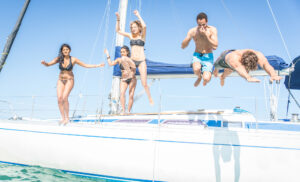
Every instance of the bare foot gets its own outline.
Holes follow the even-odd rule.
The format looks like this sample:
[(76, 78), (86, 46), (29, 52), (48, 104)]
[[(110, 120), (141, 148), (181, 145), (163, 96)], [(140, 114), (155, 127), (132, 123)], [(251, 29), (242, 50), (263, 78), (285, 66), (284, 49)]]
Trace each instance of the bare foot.
[(220, 77), (220, 82), (221, 86), (224, 86), (225, 79), (221, 78)]
[(204, 85), (205, 87), (208, 82), (207, 81), (203, 81), (203, 87)]
[(154, 106), (154, 100), (153, 102), (152, 97), (149, 101), (151, 106)]
[(194, 86), (195, 87), (196, 87), (200, 84), (202, 77), (200, 77), (195, 81)]
[(218, 73), (219, 71), (220, 70), (216, 69), (213, 71), (213, 75), (216, 77), (218, 77)]
[(64, 124), (65, 119), (61, 119), (58, 124), (60, 125)]
[(69, 119), (65, 119), (64, 123), (62, 124), (66, 125), (70, 122)]

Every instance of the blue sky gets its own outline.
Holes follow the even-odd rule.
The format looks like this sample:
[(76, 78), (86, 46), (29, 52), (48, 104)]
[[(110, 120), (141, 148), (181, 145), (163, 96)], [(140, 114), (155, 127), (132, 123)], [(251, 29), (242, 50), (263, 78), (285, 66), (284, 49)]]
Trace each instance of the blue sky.
[[(59, 47), (63, 43), (71, 44), (72, 50), (71, 55), (87, 63), (96, 64), (106, 61), (103, 52), (104, 47), (108, 48), (112, 55), (115, 42), (115, 13), (118, 9), (118, 0), (111, 0), (110, 6), (106, 9), (108, 1), (100, 0), (62, 0), (42, 1), (32, 0), (4, 68), (0, 74), (0, 100), (6, 100), (11, 102), (17, 113), (22, 116), (47, 117), (59, 117), (56, 99), (56, 84), (59, 71), (58, 66), (45, 67), (40, 64), (41, 59), (48, 61), (57, 56)], [(214, 52), (215, 60), (223, 50), (249, 48), (258, 50), (267, 55), (276, 55), (281, 57), (290, 64), (290, 61), (265, 0), (240, 1), (236, 0), (222, 0), (229, 11), (223, 6), (221, 0), (189, 0), (185, 1), (177, 0), (129, 0), (126, 31), (129, 31), (129, 21), (134, 20), (133, 10), (141, 8), (141, 14), (147, 25), (147, 33), (145, 49), (146, 57), (152, 60), (171, 63), (190, 63), (194, 49), (193, 41), (184, 51), (180, 48), (181, 42), (185, 37), (188, 30), (196, 25), (195, 17), (200, 12), (206, 12), (208, 16), (208, 23), (218, 28), (219, 48)], [(161, 102), (162, 110), (227, 109), (231, 109), (236, 106), (240, 106), (254, 113), (260, 119), (268, 119), (269, 115), (265, 103), (263, 78), (258, 78), (263, 82), (259, 84), (247, 83), (243, 78), (227, 78), (224, 88), (219, 85), (219, 79), (213, 78), (207, 87), (200, 86), (196, 88), (193, 87), (194, 79), (170, 79), (155, 81), (151, 87), (151, 92), (156, 103), (154, 107), (149, 106), (146, 96), (141, 97), (133, 106), (133, 112), (157, 112)], [(108, 112), (108, 96), (111, 84), (112, 74), (112, 67), (106, 65), (104, 69), (86, 69), (78, 66), (74, 67), (75, 81), (75, 86), (69, 99), (71, 108), (78, 110), (77, 114), (93, 114), (102, 107), (104, 112)], [(300, 2), (296, 0), (269, 0), (271, 4), (292, 59), (300, 55), (299, 49), (300, 11)], [(0, 48), (3, 49), (7, 38), (15, 24), (24, 2), (19, 0), (0, 0), (1, 4), (0, 9)], [(280, 118), (285, 117), (287, 93), (282, 81), (280, 88), (280, 96), (278, 112)], [(290, 107), (290, 113), (300, 113), (293, 101)], [(4, 116), (5, 104), (0, 104), (1, 111), (0, 116)], [(136, 95), (143, 90), (139, 80)], [(293, 91), (296, 97), (300, 99), (300, 91)], [(127, 46), (129, 41), (125, 39)], [(83, 97), (78, 96), (83, 93)]]

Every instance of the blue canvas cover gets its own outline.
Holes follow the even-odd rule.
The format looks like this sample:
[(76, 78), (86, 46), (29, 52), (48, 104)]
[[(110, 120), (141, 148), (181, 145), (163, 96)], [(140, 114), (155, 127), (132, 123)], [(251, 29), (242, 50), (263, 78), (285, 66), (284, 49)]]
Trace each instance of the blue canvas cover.
[(272, 56), (266, 56), (267, 59), (270, 65), (276, 70), (280, 70), (288, 68), (289, 66), (282, 58), (275, 55), (270, 55)]
[[(291, 89), (295, 89), (299, 90), (300, 88), (300, 56), (297, 57), (291, 62), (296, 65), (295, 66), (294, 71), (289, 75), (285, 77), (285, 81), (284, 83), (286, 87), (286, 88)], [(290, 67), (292, 65), (291, 63)]]
[[(148, 59), (146, 59), (147, 67), (147, 74), (151, 75), (160, 74), (193, 74), (193, 68), (192, 70), (191, 64), (172, 64), (152, 61)], [(275, 70), (280, 70), (284, 69), (288, 67), (288, 64), (281, 58), (277, 56), (266, 56), (266, 57), (271, 65), (273, 66)], [(121, 72), (118, 64), (114, 68), (113, 75), (116, 76), (121, 76)], [(120, 52), (121, 47), (116, 47), (115, 56), (115, 58), (121, 57)], [(139, 75), (138, 68), (137, 70), (137, 75)]]
[[(193, 72), (192, 68), (190, 64), (172, 64), (160, 62), (155, 62), (148, 59), (146, 59), (147, 67), (147, 74), (193, 74)], [(114, 68), (113, 75), (116, 76), (121, 76), (121, 71), (119, 65), (115, 65)], [(116, 47), (115, 55), (115, 59), (119, 57), (121, 57), (120, 51), (121, 49), (121, 47), (117, 46), (119, 47)], [(139, 75), (139, 72), (137, 68), (137, 73), (135, 74)]]

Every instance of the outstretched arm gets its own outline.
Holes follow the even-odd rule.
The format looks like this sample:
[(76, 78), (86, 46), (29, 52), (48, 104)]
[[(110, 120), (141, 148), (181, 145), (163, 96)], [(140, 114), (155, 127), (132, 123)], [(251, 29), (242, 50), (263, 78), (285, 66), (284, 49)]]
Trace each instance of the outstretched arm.
[(129, 58), (131, 60), (128, 62), (130, 67), (134, 74), (135, 72), (136, 74), (136, 66), (134, 62)]
[(137, 10), (135, 10), (134, 13), (137, 17), (141, 23), (142, 27), (142, 38), (145, 39), (146, 35), (146, 25), (144, 21)]
[(192, 31), (194, 30), (190, 29), (192, 30), (188, 30), (190, 31), (188, 32), (186, 37), (183, 41), (181, 47), (183, 49), (187, 47), (192, 38)]
[(236, 67), (235, 69), (238, 74), (242, 77), (244, 78), (249, 82), (259, 82), (261, 81), (257, 79), (253, 77), (252, 77), (249, 75), (244, 67), (244, 66), (241, 65), (241, 66)]
[(240, 58), (240, 56), (234, 55), (228, 55), (226, 59), (228, 61), (226, 62), (230, 64), (230, 65), (240, 76), (244, 78), (249, 82), (259, 82), (261, 81), (257, 79), (250, 76), (243, 65), (238, 61)]
[(111, 61), (109, 53), (107, 49), (105, 49), (104, 52), (105, 53), (107, 57), (107, 61), (110, 66), (114, 66), (114, 65), (118, 64), (120, 58), (118, 58), (114, 61)]
[(118, 12), (115, 13), (117, 18), (116, 28), (116, 32), (119, 33), (119, 34), (124, 36), (130, 38), (130, 34), (126, 32), (121, 31), (120, 28), (120, 16)]
[(255, 52), (258, 57), (258, 63), (270, 76), (270, 81), (273, 82), (271, 81), (276, 80), (278, 81), (282, 79), (282, 77), (278, 76), (275, 71), (273, 67), (271, 66), (266, 58), (261, 52), (255, 51)]
[(44, 61), (46, 60), (42, 60), (41, 63), (42, 64), (48, 67), (49, 66), (51, 66), (57, 63), (58, 63), (59, 58), (57, 57), (55, 58), (51, 61), (48, 63)]
[(105, 64), (104, 63), (93, 65), (95, 64), (87, 64), (83, 62), (78, 59), (73, 57), (74, 59), (74, 64), (77, 64), (83, 67), (87, 68), (91, 68), (104, 67)]

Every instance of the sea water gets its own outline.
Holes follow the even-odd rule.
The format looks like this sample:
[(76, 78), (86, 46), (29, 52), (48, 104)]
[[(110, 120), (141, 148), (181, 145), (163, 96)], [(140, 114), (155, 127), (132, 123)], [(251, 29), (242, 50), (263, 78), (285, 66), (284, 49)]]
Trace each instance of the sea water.
[(25, 181), (30, 182), (113, 182), (114, 180), (99, 179), (95, 178), (91, 178), (80, 176), (70, 174), (59, 170), (47, 168), (45, 168), (37, 166), (23, 166), (7, 164), (0, 163), (0, 181), (4, 181), (23, 182)]

